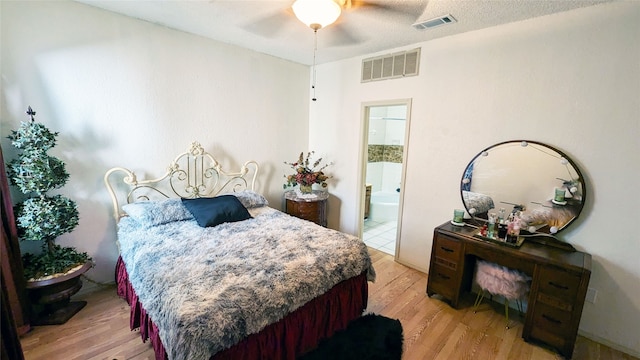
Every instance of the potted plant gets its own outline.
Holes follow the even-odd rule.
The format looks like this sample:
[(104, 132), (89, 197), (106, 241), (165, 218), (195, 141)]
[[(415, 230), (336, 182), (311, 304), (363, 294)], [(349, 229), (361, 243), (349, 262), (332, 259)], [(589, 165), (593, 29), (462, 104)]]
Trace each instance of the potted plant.
[(70, 297), (78, 291), (82, 285), (80, 276), (92, 266), (91, 258), (85, 253), (81, 253), (70, 247), (62, 247), (54, 242), (61, 235), (72, 231), (78, 224), (78, 214), (76, 202), (61, 195), (47, 195), (49, 191), (60, 188), (65, 185), (69, 177), (63, 161), (46, 153), (56, 145), (57, 132), (52, 132), (43, 124), (35, 122), (34, 117), (36, 113), (29, 107), (27, 113), (30, 117), (30, 121), (22, 122), (18, 130), (13, 130), (8, 137), (16, 148), (21, 151), (17, 158), (9, 162), (7, 173), (12, 185), (17, 187), (26, 197), (15, 205), (16, 222), (20, 241), (41, 241), (41, 251), (37, 253), (25, 253), (22, 258), (32, 312), (34, 324), (60, 324), (65, 322), (82, 308), (87, 302), (69, 302)]

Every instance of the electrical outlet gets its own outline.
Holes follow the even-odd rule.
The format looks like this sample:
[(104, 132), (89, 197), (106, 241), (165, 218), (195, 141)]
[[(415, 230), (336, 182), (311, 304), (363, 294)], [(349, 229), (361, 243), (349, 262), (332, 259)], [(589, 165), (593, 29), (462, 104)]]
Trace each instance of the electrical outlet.
[(596, 302), (598, 292), (596, 289), (592, 288), (588, 288), (585, 299), (587, 302), (594, 303)]

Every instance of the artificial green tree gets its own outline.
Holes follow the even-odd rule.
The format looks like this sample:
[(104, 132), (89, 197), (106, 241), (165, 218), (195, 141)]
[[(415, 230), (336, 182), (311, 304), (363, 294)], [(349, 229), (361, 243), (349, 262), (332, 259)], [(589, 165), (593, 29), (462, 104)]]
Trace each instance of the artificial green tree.
[(25, 241), (42, 241), (41, 254), (26, 253), (22, 256), (26, 279), (35, 279), (54, 274), (63, 273), (91, 259), (84, 253), (80, 253), (71, 247), (62, 247), (54, 242), (60, 235), (70, 232), (78, 225), (78, 213), (76, 203), (72, 200), (61, 195), (46, 195), (49, 191), (63, 187), (69, 179), (64, 162), (55, 157), (48, 155), (47, 151), (56, 145), (57, 132), (52, 132), (43, 124), (35, 122), (35, 112), (29, 107), (27, 113), (30, 117), (30, 121), (22, 122), (18, 130), (14, 130), (8, 137), (16, 148), (21, 151), (17, 159), (9, 162), (8, 175), (12, 184), (18, 187), (21, 192), (26, 195), (26, 199), (16, 204), (14, 211), (16, 215), (16, 223), (20, 240)]

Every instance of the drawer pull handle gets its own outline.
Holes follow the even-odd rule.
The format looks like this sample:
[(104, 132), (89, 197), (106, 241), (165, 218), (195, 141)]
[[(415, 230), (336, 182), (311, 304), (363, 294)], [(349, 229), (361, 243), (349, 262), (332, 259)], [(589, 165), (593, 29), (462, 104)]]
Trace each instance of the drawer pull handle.
[(441, 249), (446, 252), (454, 252), (454, 250), (452, 249), (441, 246)]
[(542, 317), (546, 319), (547, 321), (560, 325), (561, 323), (562, 322), (551, 317), (546, 315), (547, 314), (543, 314)]
[(440, 277), (445, 279), (448, 280), (450, 279), (450, 277), (444, 274), (440, 273), (438, 273), (438, 277), (439, 275)]
[(569, 290), (569, 288), (570, 287), (559, 284), (558, 284), (552, 281), (550, 281), (549, 284), (550, 285), (563, 290)]

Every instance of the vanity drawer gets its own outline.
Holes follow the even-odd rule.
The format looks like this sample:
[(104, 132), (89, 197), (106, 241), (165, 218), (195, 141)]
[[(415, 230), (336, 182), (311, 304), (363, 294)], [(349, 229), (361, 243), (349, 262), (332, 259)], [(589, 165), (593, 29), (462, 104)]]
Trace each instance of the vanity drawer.
[(456, 271), (444, 266), (436, 264), (433, 264), (429, 271), (428, 285), (428, 289), (449, 299), (453, 298), (456, 292), (458, 282), (456, 276), (457, 272)]
[(575, 301), (581, 281), (581, 276), (577, 274), (552, 267), (542, 267), (540, 270), (540, 277), (539, 292), (543, 293), (546, 295), (572, 303)]
[(575, 336), (575, 330), (571, 322), (571, 313), (542, 303), (538, 303), (534, 311), (533, 320), (533, 324), (531, 332), (531, 337), (541, 341), (559, 349), (564, 349), (572, 340)]
[(460, 259), (461, 250), (462, 246), (460, 241), (441, 235), (437, 235), (436, 241), (434, 245), (435, 257), (437, 258), (449, 260), (455, 263)]

